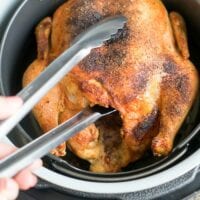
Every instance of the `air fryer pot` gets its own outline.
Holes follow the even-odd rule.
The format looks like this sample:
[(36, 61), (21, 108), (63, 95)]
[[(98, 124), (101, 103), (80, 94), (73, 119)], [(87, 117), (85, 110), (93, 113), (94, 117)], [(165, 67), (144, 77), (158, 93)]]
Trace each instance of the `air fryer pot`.
[[(44, 157), (45, 166), (38, 170), (36, 173), (41, 179), (37, 187), (41, 189), (46, 188), (55, 188), (59, 190), (85, 197), (90, 197), (126, 199), (151, 199), (163, 195), (177, 187), (181, 187), (192, 182), (198, 171), (198, 167), (200, 163), (200, 157), (199, 142), (200, 140), (197, 135), (192, 142), (188, 145), (164, 159), (147, 158), (137, 162), (135, 166), (130, 166), (121, 173), (113, 174), (105, 174), (101, 175), (88, 172), (84, 167), (73, 167), (73, 160), (78, 159), (72, 156), (63, 160), (50, 155)], [(41, 1), (25, 0), (23, 1), (18, 1), (20, 4), (11, 19), (4, 33), (0, 50), (0, 71), (1, 93), (5, 95), (14, 95), (21, 89), (21, 78), (25, 69), (31, 61), (35, 58), (36, 50), (36, 44), (34, 38), (34, 28), (41, 19), (48, 15), (51, 15), (56, 8), (65, 1), (61, 0), (45, 0)], [(199, 39), (200, 31), (200, 2), (197, 0), (165, 0), (164, 2), (169, 10), (175, 10), (180, 12), (184, 17), (187, 23), (190, 50), (191, 52), (191, 59), (197, 68), (200, 69), (200, 43)], [(36, 122), (30, 113), (9, 135), (9, 137), (5, 140), (18, 146), (22, 146), (40, 134), (40, 130)], [(198, 97), (192, 109), (180, 131), (179, 137), (177, 139), (176, 144), (180, 143), (195, 127), (199, 125), (200, 119), (199, 99)], [(80, 160), (76, 161), (81, 163), (80, 166), (88, 165)]]

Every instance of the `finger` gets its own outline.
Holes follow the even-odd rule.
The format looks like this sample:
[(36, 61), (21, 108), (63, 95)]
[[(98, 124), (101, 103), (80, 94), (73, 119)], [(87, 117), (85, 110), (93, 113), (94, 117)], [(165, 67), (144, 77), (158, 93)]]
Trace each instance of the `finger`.
[(36, 185), (37, 181), (37, 177), (30, 172), (30, 171), (26, 169), (22, 171), (14, 177), (14, 179), (18, 184), (19, 188), (22, 190), (27, 190)]
[(3, 119), (8, 117), (13, 114), (21, 107), (22, 103), (23, 103), (21, 98), (16, 96), (10, 97), (4, 97), (0, 96), (0, 119)]
[(43, 165), (43, 163), (41, 159), (39, 159), (35, 161), (30, 165), (25, 169), (27, 169), (31, 171), (33, 171), (39, 168)]
[(0, 179), (0, 199), (3, 200), (13, 200), (17, 198), (19, 192), (19, 188), (17, 183), (14, 180), (6, 178), (4, 179)]
[(20, 188), (20, 189), (25, 190), (26, 190), (32, 187), (37, 183), (37, 179), (35, 175), (32, 174), (32, 170), (33, 171), (37, 169), (42, 166), (42, 162), (40, 159), (36, 161), (31, 165), (29, 166), (28, 167), (17, 174), (14, 178), (18, 184)]
[(17, 148), (8, 144), (7, 144), (0, 142), (0, 159), (4, 158), (5, 157), (14, 152)]

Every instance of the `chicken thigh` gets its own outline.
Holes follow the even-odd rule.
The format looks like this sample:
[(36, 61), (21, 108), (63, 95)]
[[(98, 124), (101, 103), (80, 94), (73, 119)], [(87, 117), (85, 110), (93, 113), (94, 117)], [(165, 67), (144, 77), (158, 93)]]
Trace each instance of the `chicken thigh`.
[(85, 107), (97, 105), (115, 108), (118, 112), (91, 125), (51, 152), (58, 156), (64, 156), (66, 152), (66, 147), (83, 159), (87, 160), (91, 163), (90, 170), (94, 172), (117, 172), (130, 163), (142, 157), (147, 150), (152, 149), (153, 154), (157, 156), (167, 156), (173, 148), (173, 141), (195, 98), (198, 88), (198, 75), (194, 66), (189, 60), (189, 53), (187, 44), (186, 27), (183, 19), (176, 11), (169, 14), (160, 0), (69, 0), (56, 10), (53, 16), (43, 19), (36, 28), (38, 51), (37, 59), (30, 65), (24, 74), (22, 85), (26, 86), (44, 70), (46, 66), (68, 48), (75, 37), (90, 26), (107, 17), (121, 14), (127, 17), (128, 21), (124, 29), (122, 30), (102, 47), (95, 49), (53, 88), (35, 107), (33, 111), (36, 119), (45, 133), (71, 117)]

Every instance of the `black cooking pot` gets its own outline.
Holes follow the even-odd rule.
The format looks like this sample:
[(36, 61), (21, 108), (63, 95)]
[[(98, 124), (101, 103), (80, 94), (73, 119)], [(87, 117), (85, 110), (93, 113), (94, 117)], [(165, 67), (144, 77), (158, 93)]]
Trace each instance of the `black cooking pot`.
[[(88, 163), (78, 158), (70, 152), (63, 159), (50, 155), (44, 158), (45, 167), (41, 169), (38, 173), (40, 177), (59, 186), (78, 191), (82, 191), (94, 193), (119, 193), (136, 191), (149, 188), (154, 186), (159, 185), (176, 178), (181, 175), (196, 167), (200, 162), (195, 157), (200, 157), (199, 146), (199, 139), (196, 137), (189, 146), (185, 146), (173, 152), (166, 158), (159, 158), (153, 157), (150, 152), (141, 160), (123, 169), (122, 172), (111, 174), (101, 174), (93, 173), (88, 171)], [(4, 34), (0, 51), (0, 74), (1, 92), (5, 95), (14, 95), (21, 89), (22, 75), (27, 67), (36, 57), (36, 44), (34, 32), (35, 27), (41, 19), (53, 13), (58, 6), (66, 1), (60, 0), (45, 0), (41, 1), (31, 0), (24, 0), (12, 18)], [(180, 1), (164, 1), (169, 9), (178, 10), (184, 16), (187, 21), (191, 59), (197, 68), (200, 66), (198, 35), (200, 32), (200, 27), (198, 22), (200, 10), (200, 5), (197, 0), (191, 1), (189, 5), (187, 1)], [(17, 146), (22, 146), (33, 139), (37, 137), (42, 133), (37, 123), (31, 113), (9, 134), (9, 140)], [(181, 143), (199, 123), (200, 110), (198, 97), (195, 103), (184, 123), (176, 140), (175, 146)], [(187, 165), (178, 172), (173, 175), (173, 170), (178, 170), (182, 165)], [(165, 177), (162, 181), (158, 178), (163, 176)], [(97, 184), (95, 190), (94, 184)], [(192, 10), (196, 9), (196, 13)]]

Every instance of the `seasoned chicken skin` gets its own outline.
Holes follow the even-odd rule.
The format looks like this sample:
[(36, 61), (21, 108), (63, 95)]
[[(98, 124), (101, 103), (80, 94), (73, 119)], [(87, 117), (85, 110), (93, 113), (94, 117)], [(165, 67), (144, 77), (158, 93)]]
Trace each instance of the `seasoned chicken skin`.
[(184, 21), (178, 13), (172, 12), (168, 14), (163, 4), (158, 0), (74, 0), (69, 0), (57, 9), (53, 16), (43, 19), (36, 28), (38, 51), (37, 59), (30, 65), (24, 74), (23, 85), (25, 86), (40, 74), (45, 68), (50, 63), (66, 49), (77, 35), (93, 24), (107, 17), (121, 14), (127, 17), (128, 21), (126, 27), (103, 46), (94, 50), (62, 80), (33, 108), (34, 115), (45, 133), (68, 119), (87, 106), (100, 105), (106, 107), (112, 107), (119, 111), (119, 114), (114, 114), (91, 125), (51, 152), (59, 157), (65, 155), (67, 147), (78, 156), (90, 162), (90, 170), (96, 172), (117, 172), (130, 163), (142, 157), (147, 150), (152, 149), (154, 155), (161, 156), (168, 155), (172, 149), (174, 139), (194, 100), (198, 89), (198, 76), (195, 67), (189, 60), (189, 53), (187, 43), (186, 29)]

